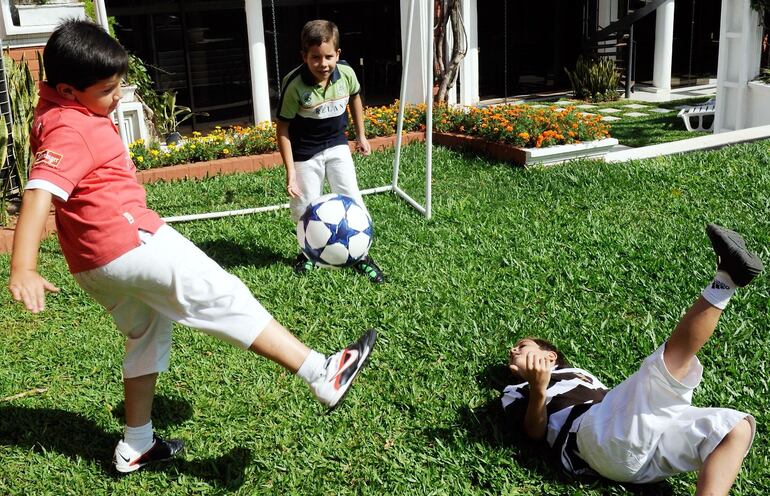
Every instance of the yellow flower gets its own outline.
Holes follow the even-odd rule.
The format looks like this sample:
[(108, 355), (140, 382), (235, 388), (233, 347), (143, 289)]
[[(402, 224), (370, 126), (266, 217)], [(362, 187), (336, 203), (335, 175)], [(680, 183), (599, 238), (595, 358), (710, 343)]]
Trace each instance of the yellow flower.
[(223, 150), (223, 154), (227, 155), (228, 153), (229, 155), (230, 151), (228, 148), (224, 148)]
[(143, 156), (139, 156), (137, 159), (138, 162), (142, 163), (144, 162), (144, 158)]

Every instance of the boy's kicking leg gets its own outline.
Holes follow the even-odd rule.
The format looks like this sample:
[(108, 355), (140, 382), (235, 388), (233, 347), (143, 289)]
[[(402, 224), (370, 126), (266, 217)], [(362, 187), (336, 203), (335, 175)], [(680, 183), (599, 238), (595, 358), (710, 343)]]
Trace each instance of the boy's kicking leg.
[[(764, 269), (758, 257), (747, 250), (743, 238), (736, 233), (710, 223), (707, 232), (717, 257), (717, 272), (714, 279), (703, 291), (701, 295), (682, 318), (666, 344), (663, 357), (665, 365), (673, 377), (680, 381), (686, 377), (693, 358), (712, 335), (723, 311), (737, 287), (745, 286)], [(745, 418), (735, 426), (705, 460), (699, 472), (696, 494), (727, 494), (739, 472), (744, 457), (750, 445), (752, 437), (752, 427)]]
[(743, 238), (737, 233), (713, 224), (708, 224), (707, 231), (717, 258), (717, 271), (713, 281), (703, 290), (701, 295), (680, 321), (667, 343), (664, 353), (664, 361), (669, 371), (678, 381), (686, 375), (692, 359), (713, 334), (722, 312), (737, 288), (746, 285), (763, 270), (762, 262), (757, 256), (747, 250)]
[(307, 347), (273, 318), (253, 342), (249, 349), (254, 352), (279, 364), (305, 381), (310, 387), (319, 402), (331, 409), (335, 409), (349, 389), (352, 382), (367, 361), (377, 336), (376, 331), (370, 329), (357, 340), (342, 350), (328, 357)]

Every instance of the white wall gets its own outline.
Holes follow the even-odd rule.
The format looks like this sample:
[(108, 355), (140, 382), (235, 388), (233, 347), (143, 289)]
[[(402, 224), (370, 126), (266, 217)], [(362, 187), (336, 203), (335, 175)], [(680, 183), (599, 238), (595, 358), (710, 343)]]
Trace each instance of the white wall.
[[(749, 81), (758, 75), (760, 64), (762, 28), (759, 24), (758, 14), (750, 6), (749, 0), (722, 0), (716, 107), (714, 131), (719, 132), (735, 130), (758, 125), (757, 121), (764, 117), (757, 114), (757, 109), (764, 105), (761, 88), (750, 91)], [(765, 123), (770, 123), (770, 114), (764, 113)]]

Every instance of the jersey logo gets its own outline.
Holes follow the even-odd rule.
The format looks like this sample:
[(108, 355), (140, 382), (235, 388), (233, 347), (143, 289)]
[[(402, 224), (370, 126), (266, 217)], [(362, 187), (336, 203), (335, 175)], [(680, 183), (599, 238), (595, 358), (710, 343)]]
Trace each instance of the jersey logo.
[(33, 167), (41, 165), (47, 166), (53, 168), (58, 168), (63, 156), (62, 154), (48, 150), (40, 150), (35, 156), (35, 160), (33, 164)]
[(311, 93), (307, 92), (302, 95), (302, 103), (306, 105), (310, 103), (311, 99)]

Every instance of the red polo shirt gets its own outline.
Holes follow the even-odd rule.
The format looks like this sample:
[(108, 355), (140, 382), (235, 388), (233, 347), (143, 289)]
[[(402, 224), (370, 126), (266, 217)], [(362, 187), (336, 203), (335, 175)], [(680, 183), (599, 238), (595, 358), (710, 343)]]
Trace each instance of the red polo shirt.
[(154, 233), (164, 223), (155, 212), (147, 208), (144, 188), (137, 183), (135, 168), (111, 118), (96, 115), (77, 102), (65, 99), (45, 83), (39, 83), (40, 100), (36, 108), (30, 140), (35, 159), (27, 189), (43, 189), (53, 193), (58, 235), (62, 250), (71, 272), (75, 273), (103, 266), (139, 245), (138, 229)]

